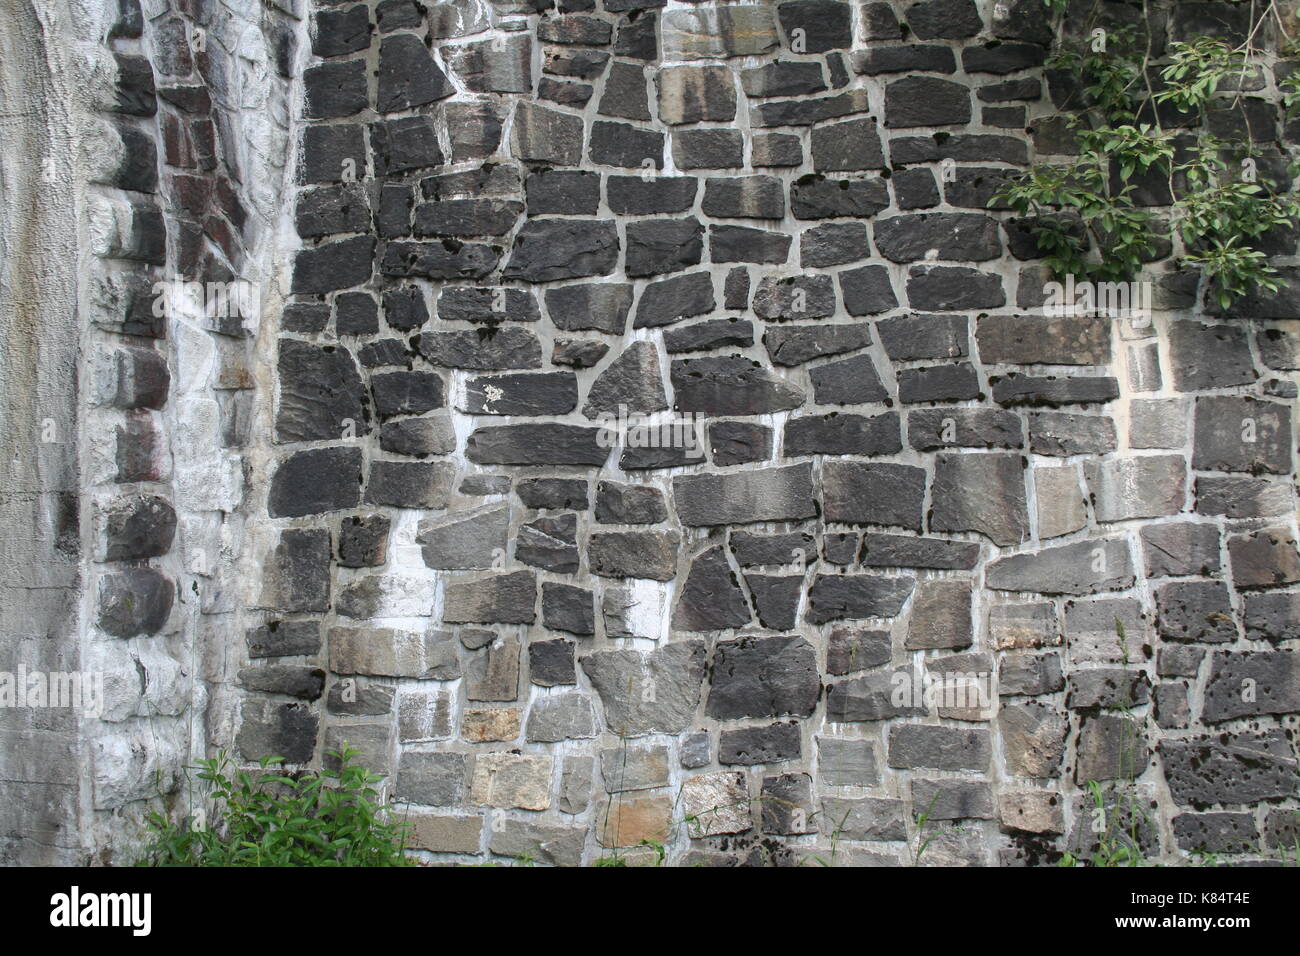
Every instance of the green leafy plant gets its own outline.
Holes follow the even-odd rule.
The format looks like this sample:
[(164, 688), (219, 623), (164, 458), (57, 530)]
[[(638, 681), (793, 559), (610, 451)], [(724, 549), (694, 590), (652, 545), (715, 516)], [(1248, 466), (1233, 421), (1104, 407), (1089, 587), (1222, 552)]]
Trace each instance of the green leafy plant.
[(1097, 781), (1091, 780), (1086, 784), (1092, 799), (1095, 812), (1108, 821), (1094, 846), (1086, 857), (1080, 857), (1068, 851), (1064, 854), (1058, 864), (1063, 867), (1108, 867), (1139, 866), (1145, 862), (1141, 849), (1138, 831), (1140, 812), (1131, 801), (1128, 816), (1129, 831), (1111, 827), (1104, 792)]
[(388, 806), (377, 804), (378, 793), (373, 786), (381, 778), (351, 761), (360, 752), (346, 749), (329, 755), (338, 761), (338, 768), (289, 774), (277, 770), (282, 758), (263, 758), (258, 774), (237, 769), (225, 751), (193, 768), (209, 788), (214, 807), (211, 820), (176, 822), (160, 812), (148, 816), (150, 841), (140, 866), (405, 866), (414, 862), (404, 854), (405, 824), (390, 819)]
[[(1038, 163), (998, 192), (989, 203), (1018, 212), (1046, 267), (1058, 278), (1068, 275), (1099, 281), (1130, 281), (1173, 239), (1181, 240), (1181, 262), (1201, 269), (1221, 309), (1252, 293), (1278, 291), (1277, 276), (1259, 242), (1268, 233), (1293, 227), (1300, 218), (1300, 203), (1278, 183), (1267, 183), (1256, 173), (1257, 159), (1249, 134), (1228, 141), (1205, 131), (1210, 116), (1240, 112), (1236, 126), (1250, 126), (1240, 92), (1249, 76), (1260, 73), (1262, 61), (1277, 58), (1260, 47), (1266, 25), (1283, 23), (1275, 2), (1254, 5), (1247, 37), (1239, 44), (1211, 36), (1171, 43), (1159, 63), (1154, 61), (1149, 40), (1132, 28), (1098, 28), (1100, 5), (1093, 6), (1080, 41), (1063, 41), (1048, 65), (1070, 79), (1062, 88), (1073, 90), (1068, 121), (1078, 143), (1078, 155), (1070, 161)], [(1300, 72), (1279, 78), (1277, 90), (1288, 113), (1300, 109)], [(1064, 11), (1066, 0), (1044, 0), (1051, 11)], [(1166, 214), (1154, 205), (1167, 191)]]

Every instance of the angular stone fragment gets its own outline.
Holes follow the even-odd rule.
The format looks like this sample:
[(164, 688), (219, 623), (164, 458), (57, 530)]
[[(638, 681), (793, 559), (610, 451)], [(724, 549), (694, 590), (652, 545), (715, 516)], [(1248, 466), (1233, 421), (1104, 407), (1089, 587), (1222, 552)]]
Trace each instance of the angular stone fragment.
[(1145, 557), (1146, 572), (1149, 577), (1195, 575), (1209, 575), (1217, 572), (1220, 567), (1220, 533), (1215, 525), (1189, 522), (1148, 525), (1142, 529), (1141, 535)]
[(767, 277), (759, 285), (753, 297), (752, 307), (757, 317), (775, 321), (823, 318), (832, 315), (835, 309), (834, 288), (829, 276), (814, 275), (810, 276), (781, 278)]
[(806, 618), (810, 623), (820, 624), (835, 620), (896, 617), (913, 590), (915, 580), (912, 576), (853, 575), (817, 575), (810, 589)]
[(707, 320), (684, 327), (666, 330), (664, 334), (665, 347), (670, 354), (693, 351), (710, 350), (726, 347), (746, 347), (754, 343), (753, 323), (733, 318)]
[(1220, 515), (1231, 518), (1271, 517), (1285, 514), (1292, 508), (1292, 492), (1287, 484), (1277, 480), (1239, 476), (1203, 476), (1196, 479), (1196, 510), (1199, 514)]
[[(864, 325), (836, 324), (819, 324), (810, 326), (799, 325), (768, 328), (763, 337), (763, 342), (773, 363), (782, 366), (794, 366), (817, 358), (839, 354), (867, 346), (871, 341), (870, 329)], [(861, 368), (840, 363), (819, 367), (811, 373), (816, 394), (818, 380), (838, 379), (837, 371), (845, 375), (862, 374), (869, 364), (872, 384), (864, 388), (849, 388), (847, 383), (835, 382), (838, 387), (832, 388), (829, 383), (823, 387), (841, 395), (862, 394), (877, 396), (858, 401), (882, 401), (887, 394), (868, 355), (854, 360)]]
[(564, 758), (556, 807), (563, 813), (572, 814), (582, 813), (587, 808), (590, 798), (594, 775), (594, 761), (591, 756), (571, 755)]
[(669, 753), (667, 747), (660, 745), (643, 746), (625, 745), (615, 748), (604, 749), (600, 753), (601, 773), (606, 791), (612, 793), (661, 788), (669, 784)]
[(819, 174), (811, 174), (794, 181), (790, 187), (790, 206), (792, 215), (799, 220), (815, 220), (845, 217), (868, 219), (889, 206), (888, 190), (883, 180), (830, 180)]
[(673, 160), (677, 168), (684, 170), (737, 168), (743, 166), (744, 137), (739, 130), (706, 128), (705, 129), (673, 130), (672, 144)]
[(580, 866), (587, 831), (581, 827), (547, 826), (527, 821), (502, 818), (499, 826), (493, 826), (488, 848), (494, 854), (519, 860), (527, 860), (546, 865), (572, 867)]
[(823, 785), (836, 787), (845, 786), (868, 787), (878, 783), (879, 771), (874, 748), (870, 740), (862, 738), (844, 738), (821, 736), (817, 738), (819, 780)]
[(513, 741), (520, 735), (520, 712), (518, 708), (467, 708), (464, 712), (460, 737), (470, 743), (479, 743)]
[(999, 650), (1038, 647), (1060, 644), (1062, 639), (1055, 608), (1051, 603), (996, 604), (989, 609), (988, 631), (994, 649)]
[(651, 119), (645, 83), (644, 66), (623, 61), (614, 61), (606, 78), (604, 91), (597, 109), (599, 115), (645, 121)]
[(1151, 642), (1150, 627), (1140, 602), (1132, 598), (1102, 599), (1066, 602), (1064, 619), (1066, 639), (1072, 662), (1134, 662), (1148, 657)]
[(617, 415), (624, 412), (647, 414), (667, 409), (668, 405), (660, 375), (658, 350), (651, 341), (638, 341), (630, 344), (593, 382), (582, 410), (583, 416), (592, 419), (605, 415)]
[(530, 682), (546, 687), (576, 683), (576, 676), (573, 641), (559, 639), (533, 642), (528, 645)]
[(596, 121), (591, 128), (588, 156), (593, 164), (628, 168), (663, 168), (664, 133), (624, 123), (608, 121)]
[(993, 819), (995, 815), (991, 788), (989, 784), (975, 781), (913, 779), (912, 784), (913, 807), (923, 808), (929, 820)]
[(284, 613), (322, 612), (329, 610), (330, 582), (329, 578), (330, 538), (328, 531), (321, 529), (286, 529), (281, 531), (276, 548), (267, 558), (260, 602), (262, 606)]
[(1185, 494), (1186, 459), (1177, 455), (1157, 455), (1114, 459), (1102, 462), (1087, 461), (1084, 467), (1097, 520), (1104, 523), (1177, 514), (1183, 509)]
[(764, 627), (775, 630), (788, 630), (795, 626), (798, 607), (803, 589), (803, 576), (777, 576), (746, 574), (746, 579), (760, 622)]
[(402, 508), (439, 509), (446, 507), (455, 473), (455, 466), (449, 462), (416, 462), (372, 460), (367, 481), (365, 503), (372, 505), (385, 505)]
[(707, 215), (717, 218), (778, 219), (784, 218), (785, 208), (784, 192), (781, 181), (771, 176), (760, 176), (713, 178), (706, 179), (701, 209)]
[(434, 59), (430, 51), (418, 37), (410, 34), (397, 34), (383, 39), (380, 48), (376, 109), (381, 113), (398, 112), (427, 104), (452, 95), (456, 90)]
[(626, 650), (601, 651), (582, 658), (580, 664), (602, 700), (606, 726), (615, 733), (635, 736), (653, 732), (681, 733), (693, 719), (703, 685), (706, 648), (703, 641), (686, 641), (669, 644), (649, 653)]
[[(433, 280), (464, 279), (481, 279), (497, 266), (500, 256), (500, 248), (479, 243), (463, 243), (456, 240), (430, 242), (390, 242), (385, 249), (379, 268), (382, 275), (403, 278), (421, 278)], [(368, 274), (348, 284), (357, 284), (368, 278)]]
[(570, 285), (546, 289), (545, 300), (548, 314), (556, 327), (565, 331), (591, 330), (619, 334), (624, 331), (633, 296), (631, 285), (623, 283), (591, 283)]
[(868, 533), (864, 535), (859, 560), (864, 567), (907, 567), (943, 570), (969, 570), (974, 567), (982, 548), (978, 543), (905, 535)]
[(530, 570), (482, 575), (471, 579), (448, 581), (444, 598), (443, 620), (449, 623), (531, 623), (535, 620), (536, 576)]
[(1046, 834), (1060, 833), (1064, 830), (1063, 803), (1061, 795), (1051, 790), (1029, 790), (1003, 791), (999, 796), (998, 817), (1004, 828), (1025, 833)]
[(1066, 708), (1074, 710), (1102, 708), (1128, 710), (1147, 703), (1150, 699), (1150, 686), (1145, 674), (1124, 668), (1099, 668), (1074, 671), (1067, 681)]
[(1062, 676), (1061, 657), (1056, 653), (1037, 654), (1025, 652), (1003, 654), (999, 664), (999, 694), (1003, 696), (1035, 696), (1058, 692), (1064, 685)]
[(1065, 457), (1076, 455), (1104, 455), (1114, 451), (1118, 445), (1114, 420), (1106, 416), (1072, 414), (1056, 412), (1031, 413), (1028, 419), (1031, 450), (1038, 454)]
[(673, 615), (673, 628), (686, 631), (714, 631), (744, 626), (751, 622), (751, 613), (744, 592), (727, 561), (725, 550), (720, 545), (709, 549), (694, 559)]
[(1247, 637), (1253, 640), (1266, 640), (1275, 644), (1300, 636), (1300, 592), (1249, 594), (1244, 597), (1244, 619)]
[(1015, 546), (1028, 537), (1029, 526), (1025, 492), (1024, 459), (1014, 454), (966, 454), (942, 454), (936, 457), (935, 476), (932, 491), (932, 507), (929, 524), (933, 531), (976, 531), (1001, 546)]
[(996, 222), (988, 216), (965, 213), (933, 213), (891, 217), (877, 220), (873, 228), (873, 237), (878, 251), (891, 261), (901, 263), (937, 259), (964, 261), (983, 261), (997, 257), (1001, 251)]
[(667, 512), (662, 493), (657, 488), (602, 481), (598, 484), (595, 516), (598, 523), (629, 524), (653, 524), (666, 520)]
[(905, 807), (902, 800), (870, 797), (855, 799), (825, 797), (822, 801), (822, 828), (839, 834), (841, 839), (859, 841), (898, 841), (907, 839)]
[(715, 303), (712, 277), (705, 271), (652, 282), (643, 290), (638, 304), (633, 324), (634, 328), (652, 327), (670, 324), (682, 318), (706, 313), (714, 309)]
[(665, 610), (665, 588), (659, 583), (643, 579), (621, 586), (605, 586), (601, 610), (607, 638), (639, 637), (658, 640), (666, 629), (667, 617)]
[(250, 659), (296, 656), (311, 656), (316, 654), (320, 647), (320, 626), (318, 621), (272, 621), (246, 632), (246, 642)]
[(625, 269), (627, 276), (637, 278), (655, 276), (679, 271), (701, 263), (703, 247), (703, 226), (696, 218), (643, 220), (631, 222), (626, 226), (627, 247)]
[(428, 806), (450, 806), (458, 803), (464, 794), (466, 766), (466, 758), (462, 753), (407, 751), (400, 756), (394, 790), (395, 799)]

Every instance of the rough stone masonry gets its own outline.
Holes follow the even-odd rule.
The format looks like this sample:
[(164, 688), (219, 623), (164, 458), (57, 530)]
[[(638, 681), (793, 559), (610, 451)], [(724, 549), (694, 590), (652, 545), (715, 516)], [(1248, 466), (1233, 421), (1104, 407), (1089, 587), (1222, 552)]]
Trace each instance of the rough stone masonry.
[[(1217, 310), (1198, 277), (1167, 256), (1150, 264), (1152, 320), (1044, 314), (1047, 274), (1025, 226), (989, 201), (1008, 175), (1078, 149), (1057, 113), (1047, 51), (1059, 28), (1039, 0), (684, 2), (677, 0), (414, 0), (283, 2), (124, 0), (102, 16), (119, 166), (80, 187), (104, 206), (96, 254), (117, 285), (84, 308), (97, 376), (83, 386), (81, 525), (85, 594), (78, 645), (119, 679), (111, 713), (72, 732), (61, 858), (126, 861), (144, 809), (194, 812), (180, 766), (224, 747), (248, 764), (269, 753), (316, 766), (346, 743), (381, 775), (425, 861), (589, 864), (600, 858), (693, 865), (908, 864), (969, 865), (1043, 865), (1125, 831), (1151, 859), (1270, 860), (1297, 840), (1300, 608), (1295, 486), (1296, 373), (1300, 368), (1300, 233), (1279, 239), (1280, 291)], [(172, 276), (256, 283), (260, 306), (250, 321), (152, 320), (139, 284)], [(1251, 135), (1285, 159), (1300, 146), (1300, 127), (1280, 109), (1275, 75), (1265, 72), (1249, 92)], [(1233, 28), (1232, 3), (1160, 4), (1160, 44)], [(29, 810), (0, 809), (5, 859), (33, 859)], [(29, 754), (49, 745), (40, 727), (25, 728)], [(1122, 23), (1133, 5), (1104, 1), (1104, 14)], [(1097, 830), (1092, 783), (1110, 821)]]

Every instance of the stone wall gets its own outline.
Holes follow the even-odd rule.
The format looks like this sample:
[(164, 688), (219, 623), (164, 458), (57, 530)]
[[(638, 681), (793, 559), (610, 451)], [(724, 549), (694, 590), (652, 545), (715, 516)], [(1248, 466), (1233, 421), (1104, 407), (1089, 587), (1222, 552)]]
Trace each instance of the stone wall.
[[(1025, 226), (988, 202), (1008, 174), (1076, 148), (1053, 103), (1064, 91), (1044, 62), (1058, 29), (1039, 0), (737, 3), (619, 0), (285, 3), (148, 0), (134, 32), (99, 38), (119, 61), (119, 129), (137, 129), (158, 158), (92, 190), (129, 229), (101, 255), (150, 275), (253, 283), (258, 314), (232, 323), (181, 311), (162, 326), (97, 322), (82, 363), (110, 348), (116, 384), (81, 425), (88, 447), (120, 435), (112, 477), (83, 477), (82, 569), (99, 600), (79, 630), (121, 680), (112, 716), (74, 734), (98, 755), (83, 772), (80, 852), (122, 861), (145, 807), (192, 815), (203, 800), (178, 773), (183, 763), (221, 749), (315, 765), (346, 744), (357, 748), (411, 824), (415, 850), (428, 861), (651, 862), (690, 864), (908, 863), (953, 864), (1044, 864), (1124, 831), (1167, 862), (1204, 850), (1238, 861), (1270, 856), (1295, 836), (1300, 578), (1294, 479), (1300, 328), (1295, 233), (1273, 237), (1283, 286), (1224, 315), (1171, 253), (1151, 264), (1152, 320), (1044, 315), (1047, 276)], [(1279, 159), (1300, 141), (1267, 70), (1244, 101), (1255, 137)], [(1234, 4), (1156, 4), (1159, 43), (1225, 30)], [(1133, 16), (1132, 4), (1105, 2), (1106, 23)]]

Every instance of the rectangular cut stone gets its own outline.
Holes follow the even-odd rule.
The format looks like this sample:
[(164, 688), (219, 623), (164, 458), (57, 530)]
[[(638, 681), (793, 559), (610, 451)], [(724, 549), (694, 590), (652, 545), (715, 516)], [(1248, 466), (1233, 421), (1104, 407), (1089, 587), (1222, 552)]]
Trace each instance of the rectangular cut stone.
[(989, 609), (988, 629), (994, 650), (1004, 650), (1054, 645), (1060, 644), (1062, 639), (1054, 605), (1045, 602), (1041, 603), (996, 605)]
[(551, 804), (553, 758), (549, 755), (531, 755), (497, 752), (480, 754), (475, 757), (470, 790), (470, 802), (497, 807), (531, 810), (547, 810)]
[(330, 670), (339, 674), (364, 674), (386, 677), (428, 678), (440, 675), (439, 679), (453, 679), (460, 675), (455, 642), (445, 633), (434, 631), (425, 634), (389, 628), (363, 628), (335, 627), (329, 631)]
[(811, 464), (804, 463), (785, 467), (761, 469), (735, 473), (680, 476), (673, 479), (673, 490), (679, 516), (684, 525), (699, 526), (797, 520), (816, 515)]
[(764, 5), (747, 5), (743, 6), (677, 8), (662, 14), (663, 57), (668, 60), (686, 60), (706, 58), (761, 55), (776, 47), (779, 41), (774, 8)]
[(998, 590), (1036, 592), (1046, 594), (1088, 594), (1103, 590), (1120, 590), (1131, 586), (1134, 579), (1127, 544), (1123, 539), (1105, 539), (1065, 545), (1032, 553), (1011, 555), (991, 563), (986, 573), (986, 586)]
[(424, 813), (412, 813), (405, 819), (411, 826), (409, 842), (411, 848), (446, 853), (477, 854), (480, 850), (480, 843), (483, 826), (483, 817), (476, 815), (451, 815)]

